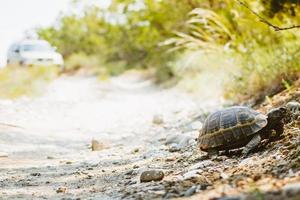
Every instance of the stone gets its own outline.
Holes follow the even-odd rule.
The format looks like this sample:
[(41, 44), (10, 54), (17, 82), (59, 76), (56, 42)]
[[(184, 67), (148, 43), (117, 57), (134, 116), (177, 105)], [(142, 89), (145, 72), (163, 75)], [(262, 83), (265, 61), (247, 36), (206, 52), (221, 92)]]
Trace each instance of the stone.
[(299, 183), (294, 183), (288, 184), (283, 187), (283, 189), (285, 196), (290, 197), (298, 195), (300, 196), (300, 183), (298, 182)]
[(203, 124), (199, 121), (194, 121), (196, 122), (191, 123), (191, 128), (194, 130), (200, 130), (201, 129)]
[(158, 115), (154, 115), (152, 121), (153, 124), (159, 124), (157, 125), (162, 124), (164, 123), (163, 117), (164, 116), (160, 115), (156, 114)]
[(200, 169), (201, 170), (193, 170), (188, 172), (184, 174), (183, 175), (183, 180), (187, 180), (192, 179), (196, 177), (197, 177), (201, 176), (199, 175), (204, 171)]
[(129, 171), (125, 172), (125, 175), (132, 175), (134, 171), (135, 170), (127, 170)]
[(8, 154), (4, 152), (0, 152), (0, 158), (4, 158), (8, 157)]
[(34, 176), (41, 176), (41, 173), (37, 172), (36, 173), (32, 173), (29, 175)]
[(164, 172), (161, 170), (149, 170), (142, 172), (142, 173), (140, 177), (140, 181), (143, 182), (157, 181), (161, 181), (164, 177)]
[(55, 191), (58, 193), (66, 193), (67, 189), (66, 187), (60, 187)]
[(300, 113), (300, 103), (296, 101), (291, 101), (287, 103), (286, 106), (287, 109), (294, 114), (299, 115)]
[(196, 137), (194, 135), (178, 133), (173, 133), (175, 134), (169, 134), (166, 138), (165, 145), (177, 145), (177, 147), (179, 150), (189, 146), (190, 145), (197, 142), (195, 140)]
[(190, 145), (191, 144), (196, 143), (195, 138), (192, 137), (188, 135), (184, 135), (184, 136), (180, 141), (178, 145), (179, 148), (182, 149)]
[(105, 143), (99, 140), (93, 139), (91, 143), (92, 151), (100, 151), (104, 149), (108, 148), (108, 145)]
[(185, 197), (187, 197), (191, 196), (196, 192), (197, 188), (197, 186), (193, 185), (195, 186), (190, 187), (184, 194)]
[(201, 161), (193, 165), (188, 169), (192, 170), (201, 169), (214, 165), (214, 161), (213, 163), (211, 160), (203, 160), (205, 161)]
[(171, 144), (169, 148), (169, 152), (175, 152), (180, 151), (180, 149), (178, 145), (174, 143), (172, 144)]
[(219, 200), (242, 200), (242, 198), (238, 196), (226, 196), (228, 197), (223, 197), (216, 199)]

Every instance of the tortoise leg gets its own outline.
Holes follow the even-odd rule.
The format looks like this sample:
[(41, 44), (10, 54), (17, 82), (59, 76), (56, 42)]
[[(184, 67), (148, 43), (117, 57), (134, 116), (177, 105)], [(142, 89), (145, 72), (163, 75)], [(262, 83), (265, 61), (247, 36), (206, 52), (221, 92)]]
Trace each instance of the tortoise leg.
[(284, 131), (284, 124), (281, 122), (274, 128), (276, 132), (276, 136), (274, 137), (279, 138)]
[(275, 136), (271, 136), (271, 135), (270, 133), (269, 142), (272, 142), (280, 139), (282, 134), (284, 131), (284, 125), (281, 121), (279, 124), (274, 127), (275, 132), (276, 132)]
[(244, 148), (242, 152), (243, 156), (246, 157), (244, 156), (248, 155), (248, 153), (259, 145), (261, 141), (261, 136), (259, 134), (255, 134), (254, 136)]

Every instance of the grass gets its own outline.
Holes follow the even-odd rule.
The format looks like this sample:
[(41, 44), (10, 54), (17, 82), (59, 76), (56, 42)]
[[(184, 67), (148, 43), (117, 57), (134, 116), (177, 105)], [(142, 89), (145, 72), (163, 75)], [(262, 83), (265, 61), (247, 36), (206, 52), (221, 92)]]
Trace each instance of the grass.
[(224, 92), (225, 97), (229, 99), (233, 99), (234, 101), (239, 102), (250, 98), (259, 99), (263, 99), (269, 95), (271, 96), (281, 90), (291, 88), (292, 83), (299, 78), (300, 72), (300, 50), (299, 48), (300, 40), (297, 40), (292, 43), (285, 43), (277, 46), (269, 47), (261, 47), (255, 48), (255, 50), (246, 55), (234, 55), (239, 66), (239, 70), (231, 74), (231, 78), (225, 83)]
[(43, 67), (34, 66), (36, 67), (24, 67), (8, 66), (0, 70), (0, 98), (11, 99), (15, 99), (24, 96), (36, 96), (40, 95), (44, 92), (47, 85), (50, 81), (55, 79), (58, 75), (59, 69), (53, 66)]

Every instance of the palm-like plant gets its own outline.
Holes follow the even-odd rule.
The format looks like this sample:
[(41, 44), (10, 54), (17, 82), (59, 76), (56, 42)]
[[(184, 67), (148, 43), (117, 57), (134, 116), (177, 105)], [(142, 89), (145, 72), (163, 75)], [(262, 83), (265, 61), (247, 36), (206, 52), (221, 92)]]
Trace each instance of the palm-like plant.
[(228, 45), (234, 38), (234, 34), (232, 34), (232, 26), (226, 18), (222, 17), (215, 12), (211, 10), (200, 8), (196, 8), (189, 13), (190, 18), (186, 23), (188, 29), (188, 33), (179, 32), (175, 32), (175, 37), (169, 39), (160, 44), (163, 45), (170, 45), (174, 46), (170, 50), (172, 51), (181, 49), (196, 50), (202, 49), (203, 50), (216, 50), (220, 49), (220, 47)]

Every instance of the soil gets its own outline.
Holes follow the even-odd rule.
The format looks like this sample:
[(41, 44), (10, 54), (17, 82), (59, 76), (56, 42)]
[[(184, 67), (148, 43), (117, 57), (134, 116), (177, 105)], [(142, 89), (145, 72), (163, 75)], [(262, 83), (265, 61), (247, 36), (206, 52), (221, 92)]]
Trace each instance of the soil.
[[(269, 143), (265, 140), (260, 147), (246, 158), (240, 157), (240, 150), (234, 150), (209, 159), (206, 154), (197, 148), (197, 141), (198, 132), (207, 112), (220, 108), (221, 97), (214, 101), (202, 100), (175, 88), (163, 89), (153, 85), (151, 80), (135, 74), (128, 74), (100, 83), (93, 77), (61, 77), (52, 83), (44, 96), (37, 98), (23, 98), (16, 100), (0, 100), (0, 162), (0, 199), (168, 199), (172, 198), (187, 199), (294, 199), (300, 199), (300, 120), (294, 119), (286, 123), (282, 139)], [(293, 91), (285, 91), (262, 103), (258, 109), (264, 112), (273, 107), (279, 106), (293, 99), (299, 91), (296, 86)], [(160, 175), (152, 180), (148, 181), (141, 181), (141, 174), (148, 170)]]

